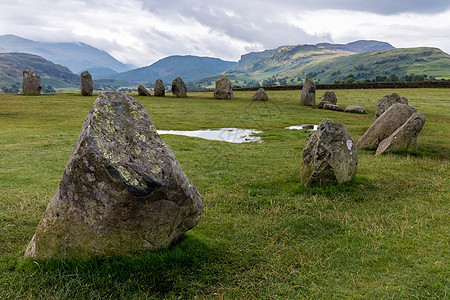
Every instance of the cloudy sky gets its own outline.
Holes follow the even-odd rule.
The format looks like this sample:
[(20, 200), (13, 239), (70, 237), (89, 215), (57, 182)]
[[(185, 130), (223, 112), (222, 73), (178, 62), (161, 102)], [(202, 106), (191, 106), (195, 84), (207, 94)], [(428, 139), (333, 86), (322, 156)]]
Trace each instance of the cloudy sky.
[(276, 48), (281, 45), (304, 44), (314, 44), (320, 42), (345, 43), (361, 39), (371, 39), (389, 42), (396, 47), (411, 47), (426, 46), (437, 47), (450, 54), (450, 0), (317, 0), (313, 1), (293, 0), (233, 0), (225, 1), (201, 0), (0, 0), (0, 34), (13, 34), (37, 41), (56, 42), (83, 42), (106, 51), (122, 62), (142, 67), (170, 55), (194, 55), (218, 57), (227, 60), (238, 60), (243, 53)]

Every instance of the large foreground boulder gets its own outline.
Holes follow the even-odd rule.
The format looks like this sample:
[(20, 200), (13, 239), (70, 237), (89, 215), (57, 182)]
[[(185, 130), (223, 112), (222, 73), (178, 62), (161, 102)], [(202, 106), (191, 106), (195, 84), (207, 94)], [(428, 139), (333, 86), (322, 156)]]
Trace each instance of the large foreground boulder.
[(88, 114), (82, 128), (74, 150), (64, 171), (58, 189), (48, 205), (46, 210), (26, 251), (24, 256), (38, 259), (68, 257), (86, 258), (96, 256), (118, 256), (167, 247), (199, 222), (202, 212), (202, 198), (183, 171), (175, 156), (158, 134), (143, 105), (134, 98), (118, 92), (107, 92), (99, 95)]
[(255, 101), (266, 101), (270, 100), (268, 98), (267, 92), (263, 89), (265, 88), (259, 88), (255, 94), (253, 95), (252, 99)]
[(24, 70), (23, 73), (23, 83), (22, 87), (24, 95), (39, 95), (41, 92), (42, 87), (41, 84), (40, 76), (38, 75), (34, 72), (30, 70)]
[(150, 92), (142, 85), (139, 85), (137, 89), (139, 97), (140, 96), (151, 96)]
[(340, 123), (334, 122), (329, 119), (325, 119), (318, 125), (318, 130), (311, 133), (307, 138), (305, 147), (303, 151), (303, 159), (301, 171), (301, 180), (303, 184), (308, 185), (312, 183), (326, 184), (331, 183), (341, 183), (352, 180), (356, 174), (358, 161), (357, 149), (353, 140), (344, 126)]
[(417, 137), (422, 129), (425, 122), (425, 116), (419, 113), (413, 113), (409, 119), (400, 127), (392, 134), (387, 138), (381, 141), (376, 151), (375, 156), (386, 152), (409, 151), (417, 150)]
[(326, 91), (325, 91), (322, 97), (320, 103), (319, 101), (318, 108), (321, 109), (322, 109), (324, 105), (328, 103), (331, 104), (336, 105), (337, 103), (337, 98), (334, 92)]
[(85, 71), (80, 74), (80, 84), (81, 94), (84, 96), (91, 96), (93, 92), (93, 80), (91, 74), (87, 71)]
[(172, 92), (174, 97), (185, 98), (187, 97), (187, 87), (183, 80), (179, 77), (178, 77), (172, 81)]
[(393, 105), (377, 119), (374, 122), (370, 127), (357, 142), (357, 148), (360, 149), (373, 150), (377, 149), (380, 142), (388, 137), (408, 120), (408, 119), (413, 113), (417, 112), (415, 108), (406, 104), (397, 103)]
[(397, 93), (391, 93), (387, 95), (386, 95), (379, 99), (376, 106), (375, 117), (376, 118), (378, 118), (382, 114), (392, 105), (398, 103), (404, 104), (408, 104), (408, 100), (406, 97), (402, 97)]
[(154, 87), (154, 96), (159, 97), (164, 97), (165, 95), (165, 88), (162, 80), (161, 79), (157, 79), (155, 82)]
[(301, 97), (301, 105), (311, 106), (315, 106), (315, 85), (313, 79), (310, 77), (306, 77), (305, 81), (302, 88)]
[(231, 87), (231, 83), (227, 76), (226, 75), (222, 75), (222, 76), (217, 79), (216, 78), (215, 85), (214, 98), (224, 100), (234, 99), (234, 95)]

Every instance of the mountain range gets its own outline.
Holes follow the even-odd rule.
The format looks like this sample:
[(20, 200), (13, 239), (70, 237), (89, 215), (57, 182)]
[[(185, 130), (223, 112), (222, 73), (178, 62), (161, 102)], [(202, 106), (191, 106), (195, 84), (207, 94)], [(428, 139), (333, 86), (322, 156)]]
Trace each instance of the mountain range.
[(106, 52), (86, 44), (82, 43), (50, 43), (34, 41), (10, 34), (0, 36), (0, 53), (17, 52), (33, 54), (38, 55), (57, 64), (63, 65), (69, 68), (74, 73), (79, 74), (83, 71), (88, 70), (93, 76), (104, 75), (119, 72), (124, 72), (133, 68), (133, 66), (124, 64), (116, 59)]
[(188, 55), (184, 56), (177, 55), (164, 58), (148, 66), (135, 69), (118, 61), (106, 52), (82, 43), (46, 43), (33, 41), (12, 35), (0, 36), (0, 64), (0, 82), (3, 86), (20, 83), (23, 69), (34, 69), (43, 79), (44, 83), (51, 84), (55, 87), (79, 86), (79, 72), (88, 70), (98, 82), (105, 86), (132, 86), (143, 84), (151, 87), (156, 79), (162, 79), (167, 87), (175, 77), (180, 77), (193, 89), (212, 88), (216, 78), (225, 73), (235, 85), (246, 86), (254, 86), (270, 84), (300, 84), (305, 76), (311, 76), (319, 83), (331, 83), (351, 77), (355, 80), (373, 79), (378, 76), (393, 75), (399, 77), (409, 74), (424, 74), (438, 78), (450, 79), (450, 55), (436, 48), (427, 47), (398, 49), (385, 42), (369, 40), (356, 41), (346, 44), (321, 43), (314, 45), (299, 44), (283, 46), (273, 49), (243, 54), (238, 62), (225, 61), (218, 58), (202, 57)]

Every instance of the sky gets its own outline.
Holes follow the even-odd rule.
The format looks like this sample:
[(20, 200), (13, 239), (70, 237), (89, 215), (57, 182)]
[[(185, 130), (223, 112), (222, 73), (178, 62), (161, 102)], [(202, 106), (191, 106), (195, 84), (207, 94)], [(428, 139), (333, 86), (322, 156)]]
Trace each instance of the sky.
[(0, 35), (13, 34), (36, 41), (53, 42), (83, 42), (107, 52), (119, 60), (137, 67), (150, 65), (158, 60), (171, 55), (192, 55), (216, 57), (226, 60), (238, 61), (242, 54), (276, 48), (283, 45), (314, 44), (321, 42), (346, 43), (362, 39), (385, 41), (398, 48), (427, 46), (439, 48), (450, 54), (450, 0), (317, 0), (313, 1), (295, 0), (233, 0), (225, 1), (203, 0), (16, 0), (0, 0)]

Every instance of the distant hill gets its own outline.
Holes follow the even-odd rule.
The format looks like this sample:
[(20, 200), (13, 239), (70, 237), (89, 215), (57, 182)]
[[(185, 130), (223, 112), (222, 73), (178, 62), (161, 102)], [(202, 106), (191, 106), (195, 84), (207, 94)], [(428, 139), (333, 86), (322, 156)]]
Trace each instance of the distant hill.
[(106, 78), (140, 82), (145, 82), (154, 83), (156, 79), (162, 79), (165, 84), (170, 84), (177, 77), (181, 77), (186, 82), (226, 71), (236, 65), (236, 62), (226, 61), (216, 58), (192, 56), (188, 55), (189, 56), (170, 56), (162, 59), (149, 66), (144, 67), (121, 73), (111, 75)]
[(9, 34), (0, 36), (0, 52), (4, 53), (9, 52), (17, 52), (35, 54), (53, 62), (59, 64), (66, 66), (73, 72), (77, 74), (81, 73), (83, 71), (94, 68), (108, 68), (116, 72), (123, 72), (132, 69), (132, 66), (124, 64), (117, 60), (106, 52), (83, 43), (52, 43), (38, 42), (23, 38)]
[(312, 76), (317, 81), (321, 83), (331, 83), (337, 80), (345, 79), (346, 76), (352, 74), (356, 80), (374, 78), (377, 76), (386, 76), (393, 74), (399, 77), (409, 74), (424, 74), (439, 78), (450, 78), (450, 55), (437, 48), (423, 47), (417, 48), (403, 48), (373, 51), (350, 55), (345, 55), (328, 59), (305, 66), (301, 71), (301, 76)]
[(28, 69), (32, 70), (38, 74), (41, 78), (41, 84), (46, 85), (52, 85), (54, 88), (79, 86), (80, 82), (80, 77), (69, 70), (67, 67), (54, 63), (36, 55), (25, 53), (0, 53), (0, 86), (10, 87), (13, 83), (20, 87), (22, 86), (22, 82), (23, 70)]

